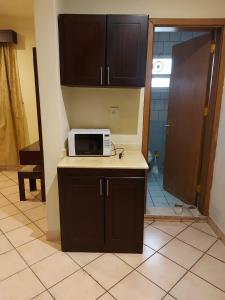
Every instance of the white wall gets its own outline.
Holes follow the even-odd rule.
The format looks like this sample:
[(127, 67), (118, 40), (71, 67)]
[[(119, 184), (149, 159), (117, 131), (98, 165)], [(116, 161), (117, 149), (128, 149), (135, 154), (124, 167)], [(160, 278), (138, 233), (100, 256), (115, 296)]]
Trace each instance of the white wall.
[[(62, 155), (63, 143), (69, 126), (60, 88), (58, 54), (57, 21), (56, 16), (58, 12), (63, 13), (130, 13), (141, 13), (148, 14), (152, 17), (201, 18), (225, 18), (225, 0), (216, 0), (213, 2), (210, 0), (191, 0), (187, 1), (173, 0), (168, 1), (164, 0), (141, 0), (137, 1), (133, 0), (112, 0), (57, 0), (36, 0), (35, 11), (37, 48), (40, 83), (41, 104), (43, 127), (43, 136), (46, 174), (46, 184), (48, 215), (49, 228), (50, 232), (59, 231), (58, 204), (57, 182), (56, 175), (56, 166)], [(138, 115), (138, 129), (134, 139), (127, 136), (123, 136), (123, 140), (128, 139), (131, 143), (137, 142), (141, 145), (141, 135), (139, 135), (143, 117), (143, 91), (141, 94)], [(219, 139), (217, 155), (217, 165), (225, 165), (225, 159), (222, 153), (223, 144)], [(222, 190), (223, 183), (217, 179), (219, 176), (217, 167), (215, 173), (213, 188), (217, 192)], [(220, 211), (222, 208), (221, 201), (214, 201), (214, 197), (219, 197), (214, 193), (211, 207), (211, 211)], [(225, 114), (223, 114), (220, 127), (220, 139), (224, 138), (225, 124), (224, 125)], [(215, 212), (214, 220), (218, 222), (222, 216)]]

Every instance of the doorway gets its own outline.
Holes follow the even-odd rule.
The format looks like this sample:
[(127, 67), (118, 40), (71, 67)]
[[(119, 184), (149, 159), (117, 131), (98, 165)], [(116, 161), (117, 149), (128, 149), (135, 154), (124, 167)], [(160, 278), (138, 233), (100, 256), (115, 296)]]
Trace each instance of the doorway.
[[(210, 162), (208, 149), (205, 148), (206, 144), (210, 145), (210, 135), (213, 125), (212, 115), (220, 100), (216, 100), (216, 92), (219, 88), (215, 84), (215, 79), (223, 72), (218, 70), (219, 61), (218, 57), (222, 47), (222, 29), (219, 33), (218, 28), (210, 27), (166, 26), (162, 25), (163, 18), (159, 27), (154, 23), (150, 28), (150, 35), (153, 41), (153, 47), (147, 57), (152, 59), (150, 76), (147, 76), (150, 92), (148, 128), (146, 122), (146, 110), (144, 117), (144, 133), (150, 136), (149, 141), (144, 136), (143, 145), (143, 151), (150, 167), (148, 182), (146, 202), (146, 215), (158, 215), (171, 216), (200, 217), (207, 214), (207, 203), (205, 182), (203, 182), (206, 177), (205, 166)], [(145, 107), (148, 94), (145, 91)], [(214, 49), (219, 46), (218, 51)]]

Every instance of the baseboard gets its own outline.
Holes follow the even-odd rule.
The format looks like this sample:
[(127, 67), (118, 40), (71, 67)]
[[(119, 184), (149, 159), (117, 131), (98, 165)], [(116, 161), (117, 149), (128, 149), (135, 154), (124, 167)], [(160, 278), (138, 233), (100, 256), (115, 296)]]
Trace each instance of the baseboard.
[(225, 233), (222, 231), (211, 217), (208, 217), (208, 222), (209, 224), (215, 232), (217, 234), (218, 238), (220, 238), (223, 243), (225, 244)]
[(46, 234), (46, 239), (49, 241), (59, 241), (60, 239), (60, 233), (57, 231), (47, 231)]
[(207, 222), (207, 218), (203, 216), (199, 217), (183, 216), (173, 216), (155, 215), (145, 215), (144, 218), (145, 221), (166, 221), (189, 222)]

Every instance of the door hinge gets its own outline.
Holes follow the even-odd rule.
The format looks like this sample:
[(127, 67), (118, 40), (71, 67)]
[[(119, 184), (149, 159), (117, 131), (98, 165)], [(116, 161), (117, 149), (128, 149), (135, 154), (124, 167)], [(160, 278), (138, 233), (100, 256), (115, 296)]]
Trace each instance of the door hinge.
[(212, 41), (211, 46), (210, 52), (213, 54), (215, 53), (216, 45), (214, 41), (213, 43)]
[(201, 185), (199, 183), (196, 187), (196, 192), (199, 193), (200, 193), (201, 189)]
[(204, 110), (204, 117), (207, 117), (208, 115), (209, 108), (207, 107), (205, 107)]

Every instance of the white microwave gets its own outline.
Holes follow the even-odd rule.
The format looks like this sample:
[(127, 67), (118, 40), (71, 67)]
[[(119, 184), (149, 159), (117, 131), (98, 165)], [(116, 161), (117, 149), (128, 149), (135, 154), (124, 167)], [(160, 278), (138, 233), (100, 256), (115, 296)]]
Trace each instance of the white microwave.
[(68, 135), (68, 148), (69, 156), (110, 156), (112, 147), (111, 148), (110, 131), (109, 129), (71, 129)]

